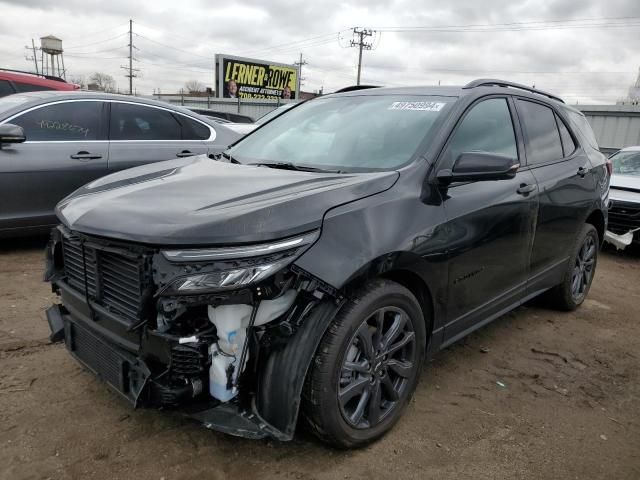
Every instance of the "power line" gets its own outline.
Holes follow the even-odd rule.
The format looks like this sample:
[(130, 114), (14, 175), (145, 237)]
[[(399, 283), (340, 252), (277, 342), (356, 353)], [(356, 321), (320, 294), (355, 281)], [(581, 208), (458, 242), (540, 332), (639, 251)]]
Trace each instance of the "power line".
[(97, 41), (90, 43), (86, 43), (73, 46), (66, 46), (65, 49), (70, 49), (83, 48), (89, 46), (105, 43), (112, 41), (119, 38), (123, 37), (128, 34), (128, 32), (124, 32), (120, 34), (103, 40)]
[(172, 49), (177, 51), (197, 57), (208, 59), (210, 60), (213, 56), (206, 56), (198, 54), (193, 53), (182, 49), (153, 40), (141, 34), (135, 33), (134, 35), (139, 38), (141, 38), (147, 41), (157, 44), (166, 48)]

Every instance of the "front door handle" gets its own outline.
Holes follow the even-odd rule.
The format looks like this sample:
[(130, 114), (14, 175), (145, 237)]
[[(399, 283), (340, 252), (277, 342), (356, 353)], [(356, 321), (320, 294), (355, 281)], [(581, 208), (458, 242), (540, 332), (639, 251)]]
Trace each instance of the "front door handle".
[(180, 152), (175, 155), (179, 158), (187, 157), (196, 155), (188, 150), (184, 150)]
[(536, 190), (537, 186), (534, 184), (521, 184), (519, 188), (517, 189), (517, 193), (520, 194), (525, 195), (530, 193)]
[(584, 178), (588, 172), (588, 169), (584, 167), (580, 167), (578, 170), (577, 174), (582, 178)]
[(92, 160), (97, 159), (101, 159), (102, 157), (101, 155), (95, 154), (91, 154), (90, 152), (84, 151), (79, 151), (78, 153), (70, 155), (71, 160), (72, 159), (84, 161)]

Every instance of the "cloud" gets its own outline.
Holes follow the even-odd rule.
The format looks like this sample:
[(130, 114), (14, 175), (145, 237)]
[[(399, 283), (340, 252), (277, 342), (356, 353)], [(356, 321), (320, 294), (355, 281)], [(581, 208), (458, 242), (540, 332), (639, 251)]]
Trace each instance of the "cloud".
[[(358, 49), (348, 46), (353, 37), (348, 27), (357, 26), (381, 29), (372, 40), (375, 48), (363, 53), (362, 82), (393, 85), (430, 84), (461, 84), (478, 77), (506, 78), (546, 88), (566, 97), (570, 103), (610, 103), (625, 95), (637, 72), (637, 40), (640, 26), (615, 27), (614, 23), (633, 23), (634, 19), (589, 21), (583, 19), (634, 17), (636, 25), (640, 25), (640, 3), (627, 0), (486, 0), (482, 2), (467, 0), (434, 1), (372, 0), (301, 2), (294, 0), (247, 0), (241, 3), (215, 2), (208, 0), (156, 1), (141, 8), (129, 0), (68, 0), (61, 4), (42, 0), (0, 0), (0, 55), (2, 66), (28, 70), (34, 62), (25, 59), (25, 44), (51, 33), (63, 39), (66, 66), (70, 74), (88, 76), (96, 70), (111, 74), (122, 88), (128, 84), (121, 67), (127, 63), (128, 20), (133, 17), (136, 66), (141, 71), (133, 83), (139, 93), (149, 94), (158, 89), (164, 92), (178, 91), (187, 80), (194, 79), (212, 87), (214, 82), (213, 59), (216, 53), (227, 53), (287, 63), (296, 61), (301, 51), (308, 64), (303, 68), (304, 88), (332, 90), (355, 82)], [(521, 22), (555, 21), (575, 18), (575, 28), (538, 30), (528, 24), (514, 31)], [(468, 32), (461, 25), (513, 24), (505, 31)], [(391, 32), (389, 27), (451, 26), (447, 31)], [(584, 28), (591, 23), (602, 23), (598, 28)]]

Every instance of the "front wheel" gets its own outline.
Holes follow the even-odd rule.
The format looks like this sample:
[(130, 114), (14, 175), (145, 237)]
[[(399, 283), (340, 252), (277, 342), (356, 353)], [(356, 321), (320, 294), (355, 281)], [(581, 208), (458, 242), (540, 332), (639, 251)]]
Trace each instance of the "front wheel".
[(598, 257), (599, 243), (599, 237), (597, 231), (593, 225), (589, 224), (585, 224), (578, 237), (561, 283), (551, 290), (550, 295), (555, 305), (562, 310), (574, 310), (583, 303), (587, 295), (594, 277)]
[(419, 303), (410, 291), (397, 283), (385, 280), (376, 280), (369, 284), (343, 307), (321, 341), (305, 384), (303, 412), (314, 433), (323, 441), (343, 448), (363, 446), (385, 434), (399, 419), (416, 386), (424, 359), (426, 339), (425, 321)]

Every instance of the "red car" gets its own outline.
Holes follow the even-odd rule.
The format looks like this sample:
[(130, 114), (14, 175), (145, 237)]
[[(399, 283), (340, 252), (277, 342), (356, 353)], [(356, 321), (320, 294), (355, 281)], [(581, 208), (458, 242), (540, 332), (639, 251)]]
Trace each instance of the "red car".
[(80, 85), (69, 83), (59, 77), (37, 74), (12, 70), (0, 69), (0, 97), (16, 93), (49, 90), (80, 90)]

